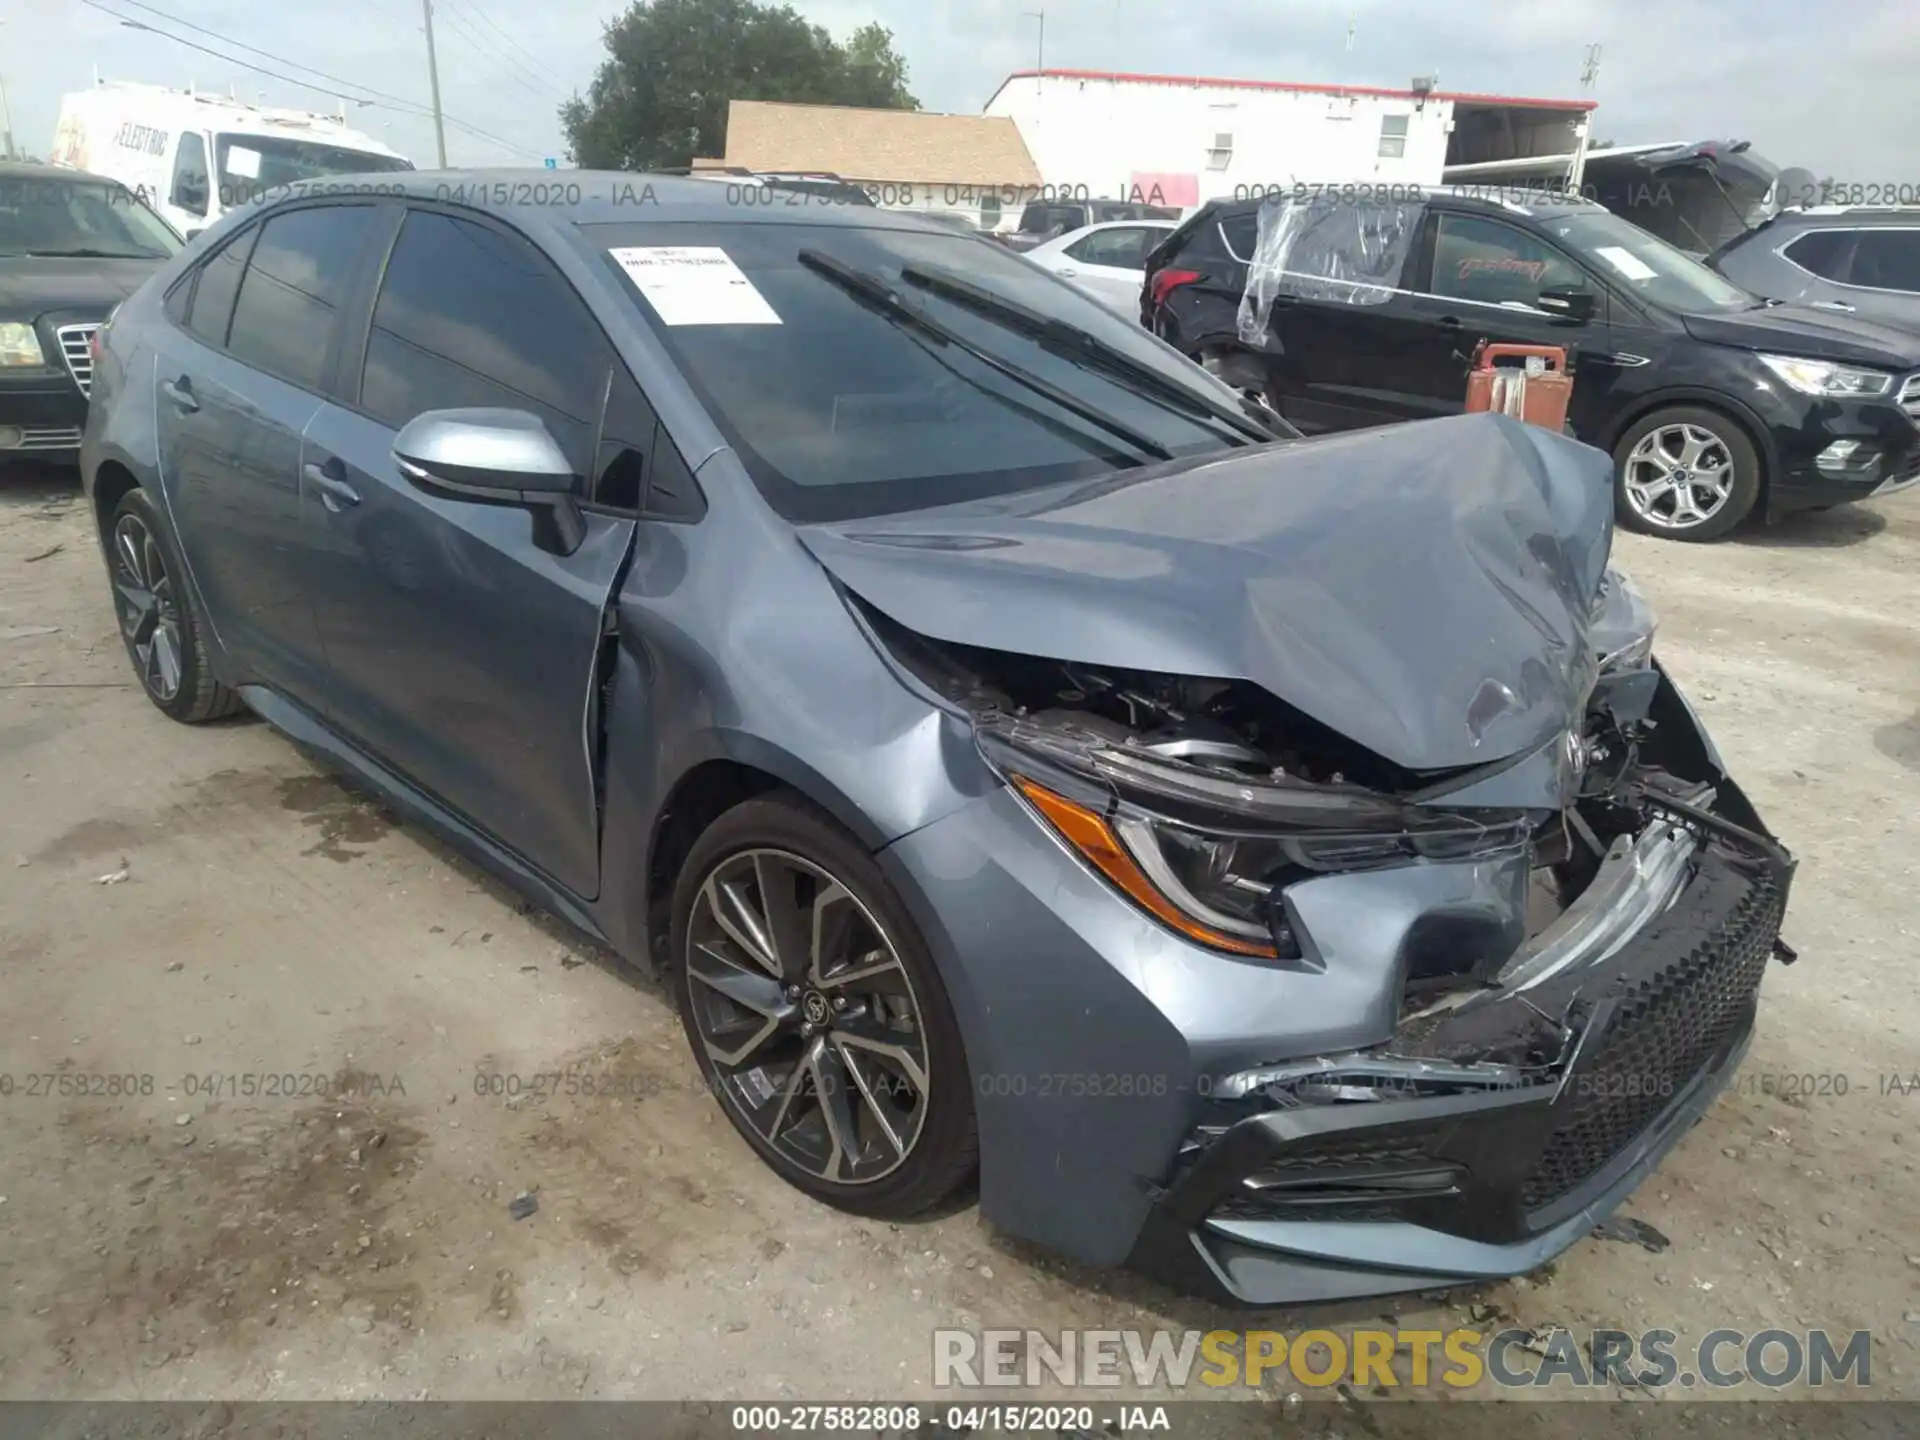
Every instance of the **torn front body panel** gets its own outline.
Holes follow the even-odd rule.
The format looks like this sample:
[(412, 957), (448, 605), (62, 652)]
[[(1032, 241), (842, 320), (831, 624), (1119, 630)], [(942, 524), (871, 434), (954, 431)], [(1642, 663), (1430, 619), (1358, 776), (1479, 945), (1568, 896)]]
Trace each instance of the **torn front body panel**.
[(1611, 543), (1613, 504), (1608, 463), (1597, 451), (1500, 417), (1476, 415), (1122, 472), (1108, 479), (868, 521), (802, 527), (801, 541), (852, 593), (912, 632), (961, 645), (1129, 670), (1246, 680), (1392, 763), (1418, 772), (1472, 766), (1535, 749), (1577, 726), (1597, 665), (1587, 627)]
[[(1250, 1304), (1416, 1288), (1529, 1269), (1582, 1235), (1673, 1143), (1735, 1064), (1752, 1026), (1760, 975), (1776, 946), (1791, 870), (1670, 679), (1652, 661), (1653, 617), (1638, 589), (1609, 567), (1604, 478), (1588, 492), (1580, 449), (1488, 416), (1411, 427), (1404, 485), (1335, 484), (1343, 447), (1321, 442), (889, 523), (803, 532), (910, 685), (967, 719), (986, 764), (1009, 784), (897, 840), (882, 853), (931, 938), (966, 1034), (981, 1134), (983, 1212), (995, 1225), (1095, 1262), (1133, 1264)], [(1440, 481), (1408, 452), (1443, 445), (1470, 477)], [(1474, 492), (1487, 503), (1442, 512), (1426, 490)], [(1475, 699), (1497, 684), (1518, 702), (1476, 712)]]

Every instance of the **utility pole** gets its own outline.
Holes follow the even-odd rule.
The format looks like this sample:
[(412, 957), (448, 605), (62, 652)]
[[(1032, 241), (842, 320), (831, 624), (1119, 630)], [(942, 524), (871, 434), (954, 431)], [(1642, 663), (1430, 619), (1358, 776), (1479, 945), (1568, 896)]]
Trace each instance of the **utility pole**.
[(1038, 35), (1036, 49), (1036, 71), (1044, 71), (1044, 41), (1045, 11), (1042, 9), (1034, 12), (1024, 12), (1027, 18), (1035, 18), (1038, 23)]
[[(4, 77), (0, 75), (0, 112), (4, 112), (4, 140), (5, 158), (11, 160), (15, 158), (15, 152), (12, 129), (10, 107), (5, 88)], [(5, 20), (0, 20), (0, 24), (6, 24)]]
[[(1592, 113), (1590, 109), (1576, 123), (1576, 144), (1568, 175), (1568, 189), (1576, 195), (1581, 193), (1584, 183), (1584, 170), (1589, 151), (1592, 129)], [(1598, 42), (1587, 47), (1581, 78), (1582, 95), (1591, 94), (1596, 87), (1602, 47)]]
[(432, 0), (422, 0), (425, 29), (432, 109), (435, 128), (438, 168), (444, 170), (447, 166), (447, 159), (433, 31)]

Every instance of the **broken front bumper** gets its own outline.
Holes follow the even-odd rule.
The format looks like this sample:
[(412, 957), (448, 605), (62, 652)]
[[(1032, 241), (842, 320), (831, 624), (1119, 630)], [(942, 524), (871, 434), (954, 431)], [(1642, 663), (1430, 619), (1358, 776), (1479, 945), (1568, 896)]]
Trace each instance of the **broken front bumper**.
[(1759, 980), (1777, 944), (1792, 862), (1697, 834), (1649, 833), (1611, 864), (1592, 903), (1574, 910), (1503, 972), (1501, 990), (1411, 1019), (1379, 1050), (1227, 1075), (1211, 1087), (1210, 1114), (1194, 1132), (1140, 1235), (1130, 1263), (1182, 1286), (1248, 1304), (1297, 1303), (1436, 1287), (1512, 1275), (1537, 1267), (1579, 1239), (1625, 1197), (1707, 1107), (1738, 1064), (1752, 1032)]

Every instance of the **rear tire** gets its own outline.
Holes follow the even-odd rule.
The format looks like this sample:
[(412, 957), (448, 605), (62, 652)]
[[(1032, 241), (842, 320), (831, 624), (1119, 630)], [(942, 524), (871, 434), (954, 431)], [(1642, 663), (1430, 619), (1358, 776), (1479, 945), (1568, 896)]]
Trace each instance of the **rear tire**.
[(971, 1180), (978, 1166), (978, 1145), (970, 1074), (954, 1016), (936, 967), (907, 910), (864, 845), (797, 795), (776, 792), (746, 801), (723, 814), (696, 840), (675, 884), (671, 937), (672, 975), (686, 1036), (710, 1090), (741, 1135), (783, 1180), (816, 1198), (852, 1213), (899, 1220), (940, 1206)]
[(1757, 503), (1761, 487), (1761, 463), (1753, 442), (1741, 426), (1722, 413), (1701, 407), (1679, 406), (1659, 409), (1640, 419), (1623, 435), (1614, 450), (1617, 519), (1623, 526), (1643, 534), (1691, 542), (1704, 542), (1720, 538), (1744, 521)]
[(209, 631), (186, 577), (185, 566), (165, 524), (147, 494), (137, 486), (122, 497), (109, 518), (103, 541), (116, 615), (134, 673), (153, 705), (171, 718), (186, 724), (206, 723), (240, 712), (245, 705), (236, 693), (215, 678), (204, 638)]

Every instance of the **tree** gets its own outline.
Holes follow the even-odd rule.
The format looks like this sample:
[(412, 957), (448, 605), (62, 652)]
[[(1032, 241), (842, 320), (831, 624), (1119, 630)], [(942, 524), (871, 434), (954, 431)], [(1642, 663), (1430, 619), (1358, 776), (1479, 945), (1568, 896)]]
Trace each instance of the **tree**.
[(844, 46), (785, 4), (775, 7), (748, 0), (636, 0), (625, 14), (605, 25), (607, 54), (584, 97), (575, 96), (560, 108), (571, 160), (585, 168), (640, 170), (689, 164), (694, 157), (724, 154), (727, 106), (734, 98), (918, 110), (920, 104), (906, 89), (907, 65), (894, 49), (891, 32), (875, 22), (859, 28)]

